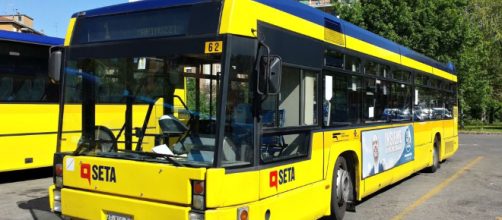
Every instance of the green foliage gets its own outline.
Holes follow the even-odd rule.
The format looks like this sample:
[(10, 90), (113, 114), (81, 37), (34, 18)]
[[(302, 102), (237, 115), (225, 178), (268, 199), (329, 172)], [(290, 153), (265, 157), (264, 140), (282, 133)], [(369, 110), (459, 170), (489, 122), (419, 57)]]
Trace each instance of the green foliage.
[(343, 3), (334, 3), (334, 13), (344, 19), (355, 24), (444, 63), (451, 61), (455, 64), (459, 79), (459, 98), (463, 112), (470, 118), (484, 121), (489, 118), (491, 123), (497, 112), (502, 109), (502, 12), (502, 0), (366, 0), (362, 0), (351, 4)]

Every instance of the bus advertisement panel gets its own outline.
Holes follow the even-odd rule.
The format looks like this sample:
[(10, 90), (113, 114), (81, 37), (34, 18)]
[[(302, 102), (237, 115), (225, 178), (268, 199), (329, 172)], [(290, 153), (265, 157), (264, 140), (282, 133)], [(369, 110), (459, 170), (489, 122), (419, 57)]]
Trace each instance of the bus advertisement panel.
[(406, 126), (387, 129), (375, 130), (362, 132), (363, 165), (363, 178), (369, 177), (410, 161), (414, 160), (413, 127), (410, 125)]

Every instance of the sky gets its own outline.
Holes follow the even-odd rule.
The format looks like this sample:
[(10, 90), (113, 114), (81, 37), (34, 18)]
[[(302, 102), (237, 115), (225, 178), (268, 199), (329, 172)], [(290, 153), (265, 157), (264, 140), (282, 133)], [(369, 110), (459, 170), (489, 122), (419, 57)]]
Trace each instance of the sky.
[(72, 15), (76, 12), (127, 2), (127, 0), (0, 0), (0, 15), (9, 14), (15, 14), (17, 9), (19, 13), (27, 15), (34, 19), (34, 29), (38, 31), (42, 31), (49, 36), (64, 38), (69, 21)]

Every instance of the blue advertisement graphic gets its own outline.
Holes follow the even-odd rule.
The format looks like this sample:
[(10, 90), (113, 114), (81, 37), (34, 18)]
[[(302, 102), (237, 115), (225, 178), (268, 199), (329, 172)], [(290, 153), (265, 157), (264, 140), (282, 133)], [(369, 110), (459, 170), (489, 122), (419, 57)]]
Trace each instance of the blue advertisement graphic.
[(414, 136), (413, 127), (410, 125), (408, 126), (378, 130), (364, 131), (362, 133), (363, 178), (369, 177), (402, 164), (409, 162), (414, 160)]

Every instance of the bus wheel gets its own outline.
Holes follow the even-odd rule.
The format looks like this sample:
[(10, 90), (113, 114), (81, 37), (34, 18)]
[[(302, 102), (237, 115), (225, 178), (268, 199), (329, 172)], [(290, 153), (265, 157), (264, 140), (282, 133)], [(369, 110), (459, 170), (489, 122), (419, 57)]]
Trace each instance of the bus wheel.
[(352, 193), (353, 188), (350, 171), (348, 168), (345, 158), (340, 156), (337, 160), (335, 166), (332, 183), (331, 204), (331, 219), (338, 220), (343, 219), (345, 212), (347, 208), (347, 204), (350, 198), (350, 194)]
[(437, 171), (440, 167), (439, 158), (439, 154), (440, 142), (438, 137), (436, 136), (434, 141), (433, 158), (433, 162), (432, 166), (428, 167), (426, 171), (430, 173), (433, 173)]

